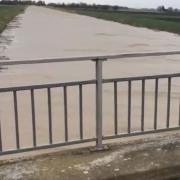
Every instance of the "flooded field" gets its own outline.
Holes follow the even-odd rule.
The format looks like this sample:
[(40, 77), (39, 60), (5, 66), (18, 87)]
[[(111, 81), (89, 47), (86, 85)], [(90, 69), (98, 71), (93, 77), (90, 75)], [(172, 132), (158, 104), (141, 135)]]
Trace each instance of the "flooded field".
[[(88, 56), (95, 55), (105, 55), (126, 53), (133, 52), (146, 52), (180, 50), (180, 36), (171, 33), (154, 31), (143, 28), (138, 28), (79, 15), (57, 11), (50, 9), (32, 6), (28, 8), (25, 13), (20, 15), (17, 19), (10, 24), (10, 28), (3, 32), (0, 38), (0, 55), (2, 60), (31, 60), (47, 58)], [(0, 74), (0, 81), (1, 87), (8, 87), (49, 83), (54, 83), (94, 79), (95, 75), (95, 66), (94, 62), (70, 62), (66, 63), (37, 65), (25, 65), (2, 67)], [(170, 56), (138, 58), (108, 61), (104, 62), (103, 73), (103, 78), (131, 77), (134, 76), (176, 73), (180, 73), (180, 56)], [(0, 115), (2, 131), (3, 145), (3, 149), (6, 150), (15, 148), (15, 130), (13, 102), (13, 98), (12, 93), (0, 93)], [(20, 139), (20, 143), (21, 147), (32, 147), (32, 120), (30, 98), (30, 91), (22, 91), (17, 94), (18, 100)], [(36, 121), (37, 141), (38, 145), (48, 144), (48, 133), (47, 135), (48, 126), (47, 89), (35, 91)], [(64, 142), (64, 122), (63, 89), (55, 87), (52, 91), (52, 108), (53, 142)], [(84, 128), (84, 137), (87, 138), (95, 137), (95, 87), (91, 85), (83, 87), (83, 106)], [(68, 110), (69, 140), (79, 139), (79, 122), (78, 87), (72, 87), (67, 90), (68, 96)], [(114, 129), (113, 84), (104, 85), (103, 118), (103, 130), (105, 135), (112, 135)], [(118, 83), (118, 127), (119, 133), (123, 133), (127, 132), (127, 122), (128, 88), (127, 83)], [(153, 129), (154, 113), (154, 98), (155, 80), (149, 80), (146, 82), (145, 101), (145, 130)], [(141, 82), (132, 82), (132, 131), (139, 131), (141, 119)], [(178, 126), (179, 120), (180, 78), (174, 78), (172, 81), (170, 127)], [(165, 128), (166, 122), (167, 100), (167, 79), (159, 81), (158, 120), (158, 128)]]

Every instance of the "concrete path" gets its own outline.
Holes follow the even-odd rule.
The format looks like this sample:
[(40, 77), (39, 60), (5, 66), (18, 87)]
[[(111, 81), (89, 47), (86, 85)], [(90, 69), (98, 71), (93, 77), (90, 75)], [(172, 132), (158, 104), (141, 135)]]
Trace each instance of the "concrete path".
[[(154, 31), (143, 28), (138, 28), (113, 22), (106, 21), (84, 16), (77, 15), (40, 7), (31, 6), (11, 24), (7, 30), (2, 34), (1, 41), (1, 55), (2, 59), (21, 60), (41, 58), (64, 57), (98, 55), (115, 54), (131, 52), (142, 52), (180, 50), (180, 36), (171, 33)], [(63, 82), (81, 80), (94, 79), (94, 75), (95, 71), (93, 62), (77, 62), (75, 63), (67, 63), (44, 65), (17, 66), (3, 67), (8, 69), (1, 70), (0, 77), (0, 83), (1, 87), (5, 87)], [(166, 73), (180, 73), (180, 65), (179, 56), (165, 56), (167, 57), (135, 58), (130, 60), (120, 61), (105, 62), (103, 70), (104, 78), (122, 77)], [(13, 100), (11, 93), (0, 93), (0, 100), (0, 115), (4, 150), (15, 148), (15, 140)], [(20, 129), (20, 141), (21, 147), (32, 147), (32, 121), (30, 99), (30, 95), (29, 91), (18, 92), (19, 127)], [(35, 95), (37, 138), (38, 145), (48, 144), (48, 121), (47, 98), (47, 90), (36, 90)], [(64, 142), (64, 128), (63, 93), (62, 89), (56, 88), (52, 90), (52, 100), (53, 142)], [(95, 136), (95, 90), (94, 86), (87, 86), (83, 88), (84, 134), (84, 138), (91, 138)], [(72, 140), (79, 139), (78, 88), (68, 88), (68, 108), (69, 138)], [(111, 136), (114, 132), (113, 85), (104, 85), (103, 124), (103, 133)], [(120, 83), (118, 86), (118, 129), (119, 133), (127, 132), (127, 83)], [(133, 82), (132, 91), (132, 131), (139, 131), (141, 120), (141, 82)], [(145, 129), (152, 129), (154, 118), (154, 81), (147, 81), (146, 86), (145, 109)], [(167, 96), (167, 80), (161, 80), (159, 86), (158, 119), (158, 128), (164, 128), (166, 124)], [(178, 126), (179, 120), (180, 78), (172, 81), (171, 121), (170, 127)]]

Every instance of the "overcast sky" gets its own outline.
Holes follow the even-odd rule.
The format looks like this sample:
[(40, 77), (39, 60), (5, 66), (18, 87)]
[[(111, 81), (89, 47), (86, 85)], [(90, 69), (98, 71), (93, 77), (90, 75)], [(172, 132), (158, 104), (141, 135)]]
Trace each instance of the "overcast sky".
[(44, 0), (47, 2), (58, 2), (62, 3), (63, 2), (67, 3), (76, 2), (74, 3), (81, 2), (85, 2), (89, 4), (93, 3), (98, 4), (108, 4), (124, 6), (138, 8), (155, 8), (160, 5), (165, 5), (167, 7), (172, 6), (170, 7), (179, 8), (180, 10), (180, 0)]

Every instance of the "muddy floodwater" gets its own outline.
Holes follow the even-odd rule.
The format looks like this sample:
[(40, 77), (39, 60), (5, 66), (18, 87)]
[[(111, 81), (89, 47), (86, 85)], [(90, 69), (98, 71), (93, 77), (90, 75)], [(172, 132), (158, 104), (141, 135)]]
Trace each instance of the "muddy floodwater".
[[(138, 28), (113, 22), (106, 21), (84, 16), (77, 15), (40, 7), (35, 7), (31, 6), (26, 9), (25, 13), (18, 16), (1, 35), (0, 40), (0, 59), (5, 60), (31, 60), (47, 58), (88, 56), (93, 55), (105, 55), (138, 52), (171, 51), (180, 50), (180, 36), (175, 34), (150, 30), (145, 28)], [(68, 62), (68, 63), (32, 65), (25, 65), (2, 67), (0, 74), (0, 88), (17, 86), (85, 80), (94, 79), (95, 75), (95, 66), (94, 62)], [(108, 78), (127, 77), (145, 75), (150, 75), (172, 73), (180, 73), (180, 56), (170, 56), (138, 58), (108, 61), (104, 62), (103, 67), (103, 77)], [(15, 123), (12, 92), (8, 93), (0, 93), (0, 116), (2, 132), (3, 145), (3, 149), (6, 150), (15, 148)], [(22, 91), (17, 93), (20, 140), (21, 147), (32, 147), (32, 121), (30, 91)], [(47, 89), (35, 90), (35, 105), (36, 123), (37, 145), (48, 144), (48, 118), (47, 95)], [(84, 138), (90, 138), (95, 137), (95, 86), (91, 85), (83, 86), (83, 116)], [(64, 125), (63, 88), (52, 88), (52, 114), (53, 142), (64, 142)], [(68, 99), (68, 110), (69, 140), (74, 140), (79, 139), (79, 91), (78, 87), (69, 87), (67, 91)], [(114, 117), (113, 84), (107, 84), (103, 86), (103, 131), (105, 135), (112, 135), (114, 132)], [(119, 133), (123, 133), (127, 132), (128, 82), (118, 83), (118, 129)], [(153, 128), (154, 116), (154, 100), (155, 80), (146, 80), (145, 97), (145, 130), (149, 130)], [(132, 131), (139, 131), (141, 120), (141, 81), (132, 82), (132, 111), (131, 115), (132, 121)], [(168, 83), (167, 79), (159, 80), (158, 107), (158, 128), (165, 128), (166, 124), (167, 100)], [(171, 127), (178, 126), (179, 120), (180, 84), (180, 78), (172, 78), (170, 124)]]

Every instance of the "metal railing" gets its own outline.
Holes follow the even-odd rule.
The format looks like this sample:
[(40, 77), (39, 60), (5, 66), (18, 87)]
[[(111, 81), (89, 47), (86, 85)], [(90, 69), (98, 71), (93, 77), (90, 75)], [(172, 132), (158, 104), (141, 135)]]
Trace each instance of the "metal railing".
[[(29, 151), (46, 148), (50, 148), (81, 143), (96, 141), (96, 146), (97, 150), (102, 149), (103, 147), (103, 140), (137, 135), (179, 129), (180, 127), (180, 107), (179, 110), (179, 123), (176, 127), (170, 128), (170, 118), (171, 96), (171, 87), (172, 79), (180, 77), (180, 73), (172, 74), (167, 74), (151, 76), (130, 77), (124, 78), (107, 79), (103, 79), (102, 68), (103, 70), (103, 61), (107, 60), (116, 59), (122, 60), (123, 58), (146, 57), (154, 56), (173, 55), (180, 55), (180, 51), (176, 51), (172, 52), (143, 53), (128, 54), (124, 54), (112, 56), (85, 57), (75, 58), (51, 59), (44, 60), (16, 61), (4, 61), (0, 62), (0, 66), (7, 65), (35, 64), (48, 63), (68, 62), (81, 61), (87, 61), (91, 60), (95, 62), (96, 74), (96, 79), (94, 80), (81, 81), (61, 83), (52, 84), (34, 85), (28, 86), (12, 87), (0, 88), (0, 93), (11, 93), (13, 96), (13, 102), (14, 111), (16, 148), (9, 150), (3, 150), (3, 141), (6, 141), (2, 137), (2, 130), (0, 127), (0, 153), (1, 155), (13, 153)], [(33, 143), (32, 147), (24, 148), (21, 147), (19, 128), (19, 117), (18, 100), (17, 93), (20, 91), (28, 91), (30, 95), (31, 108), (32, 120), (32, 139)], [(86, 85), (95, 85), (96, 87), (96, 137), (88, 138), (89, 139), (84, 138), (83, 121), (83, 87)], [(38, 145), (37, 141), (36, 114), (35, 97), (34, 92), (39, 89), (46, 89), (47, 93), (48, 111), (48, 144), (44, 145)], [(52, 125), (53, 121), (52, 117), (52, 113), (51, 90), (54, 88), (63, 88), (64, 118), (64, 142), (56, 143), (53, 142), (53, 132)], [(79, 139), (75, 141), (70, 141), (68, 135), (69, 131), (68, 118), (68, 109), (67, 96), (68, 98), (67, 89), (72, 86), (78, 87), (79, 95), (78, 99), (79, 103)], [(103, 113), (102, 109), (103, 103), (103, 84), (113, 84), (114, 117), (113, 124), (114, 122), (114, 134), (110, 136), (103, 135), (102, 123), (103, 121)], [(128, 105), (127, 110), (128, 114), (127, 123), (128, 125), (127, 129), (127, 133), (119, 134), (118, 129), (118, 82), (126, 82), (128, 86)], [(131, 113), (132, 107), (132, 82), (139, 81), (141, 82), (141, 124), (140, 131), (136, 132), (131, 132), (131, 121), (132, 117)], [(145, 130), (144, 126), (145, 106), (145, 89), (147, 80), (153, 80), (155, 85), (154, 96), (154, 125), (153, 130)], [(166, 120), (166, 128), (162, 129), (157, 128), (158, 117), (157, 119), (158, 111), (158, 96), (159, 80), (168, 79), (167, 105)]]

